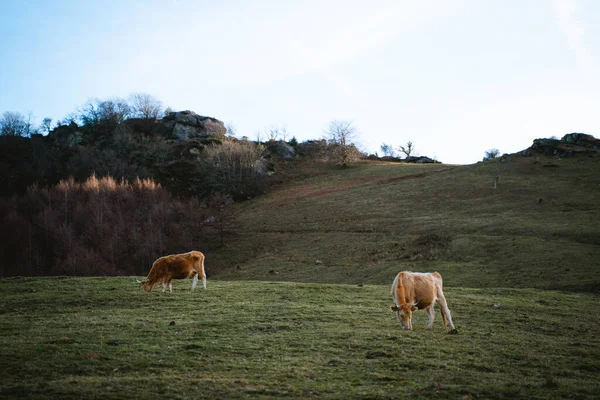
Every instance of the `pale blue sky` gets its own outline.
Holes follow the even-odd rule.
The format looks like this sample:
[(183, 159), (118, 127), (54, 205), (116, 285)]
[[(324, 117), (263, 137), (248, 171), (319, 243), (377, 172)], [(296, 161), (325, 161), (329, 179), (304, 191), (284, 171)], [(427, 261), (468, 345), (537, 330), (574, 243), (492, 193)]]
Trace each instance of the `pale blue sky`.
[(46, 116), (61, 120), (91, 98), (125, 97), (133, 92), (148, 92), (175, 110), (186, 109), (217, 118), (236, 127), (237, 135), (256, 138), (256, 133), (273, 126), (283, 126), (300, 141), (320, 137), (331, 119), (352, 120), (360, 132), (359, 140), (364, 151), (375, 152), (383, 142), (397, 146), (412, 140), (419, 154), (434, 157), (445, 163), (476, 163), (490, 147), (511, 153), (528, 147), (534, 139), (581, 131), (600, 137), (600, 83), (598, 71), (600, 48), (600, 2), (595, 0), (543, 0), (301, 1), (228, 1), (142, 0), (134, 1), (0, 0), (0, 111), (32, 112), (38, 122)]

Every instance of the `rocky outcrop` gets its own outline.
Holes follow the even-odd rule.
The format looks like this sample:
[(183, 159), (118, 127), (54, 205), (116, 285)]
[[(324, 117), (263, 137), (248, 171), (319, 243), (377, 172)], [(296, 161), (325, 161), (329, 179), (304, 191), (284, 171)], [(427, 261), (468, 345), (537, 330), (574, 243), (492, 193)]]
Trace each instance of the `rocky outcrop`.
[(171, 112), (162, 119), (163, 124), (169, 133), (178, 140), (187, 140), (200, 137), (207, 137), (209, 136), (222, 137), (226, 134), (226, 129), (223, 122), (215, 118), (203, 116), (201, 116), (192, 111), (187, 110), (185, 111)]
[(600, 140), (595, 138), (591, 135), (582, 133), (572, 133), (564, 135), (561, 141), (571, 144), (585, 147), (595, 149), (600, 149)]
[(561, 139), (535, 139), (531, 147), (528, 149), (521, 152), (524, 155), (529, 155), (533, 152), (535, 152), (550, 156), (557, 156), (563, 158), (570, 157), (579, 154), (587, 154), (595, 152), (600, 149), (600, 141), (591, 135), (580, 133), (571, 133), (566, 135)]

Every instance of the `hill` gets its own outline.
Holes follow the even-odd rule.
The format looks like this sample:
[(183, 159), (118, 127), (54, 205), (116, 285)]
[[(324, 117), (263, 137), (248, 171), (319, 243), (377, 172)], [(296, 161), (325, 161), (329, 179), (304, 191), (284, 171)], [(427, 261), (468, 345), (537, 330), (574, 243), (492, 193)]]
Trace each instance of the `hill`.
[[(545, 140), (525, 151), (485, 162), (464, 166), (437, 164), (419, 165), (373, 161), (364, 161), (350, 168), (334, 168), (326, 164), (297, 161), (281, 161), (279, 174), (273, 177), (273, 187), (266, 195), (234, 205), (239, 222), (236, 236), (228, 239), (226, 247), (210, 252), (207, 258), (207, 272), (217, 278), (337, 283), (388, 283), (399, 270), (438, 271), (445, 277), (445, 285), (467, 287), (519, 287), (595, 291), (600, 290), (600, 277), (597, 273), (597, 261), (600, 257), (600, 157), (597, 149), (586, 148), (560, 141)], [(557, 147), (572, 150), (567, 153), (555, 151)]]

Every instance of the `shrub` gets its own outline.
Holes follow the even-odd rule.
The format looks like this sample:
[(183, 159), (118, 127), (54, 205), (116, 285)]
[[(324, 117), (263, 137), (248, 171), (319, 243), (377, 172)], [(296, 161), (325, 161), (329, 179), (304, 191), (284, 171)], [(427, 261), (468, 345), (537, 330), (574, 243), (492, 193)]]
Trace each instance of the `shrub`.
[(487, 161), (492, 159), (496, 159), (500, 155), (500, 151), (498, 149), (494, 148), (493, 149), (487, 150), (483, 158), (483, 161)]
[(211, 193), (218, 192), (230, 195), (236, 200), (253, 197), (263, 192), (266, 174), (266, 164), (262, 154), (262, 150), (252, 142), (242, 141), (226, 141), (219, 145), (215, 143), (206, 146), (200, 157), (200, 166), (201, 176), (197, 190), (199, 194), (207, 195)]
[(171, 196), (167, 191), (150, 179), (137, 179), (131, 183), (117, 181), (110, 177), (98, 178), (94, 175), (81, 184), (72, 179), (64, 180), (50, 190), (31, 186), (24, 195), (0, 200), (0, 275), (142, 275), (146, 273), (155, 259), (165, 254), (183, 252), (193, 249), (207, 249), (213, 242), (217, 246), (221, 239), (218, 233), (208, 234), (209, 210), (195, 198), (184, 200)]

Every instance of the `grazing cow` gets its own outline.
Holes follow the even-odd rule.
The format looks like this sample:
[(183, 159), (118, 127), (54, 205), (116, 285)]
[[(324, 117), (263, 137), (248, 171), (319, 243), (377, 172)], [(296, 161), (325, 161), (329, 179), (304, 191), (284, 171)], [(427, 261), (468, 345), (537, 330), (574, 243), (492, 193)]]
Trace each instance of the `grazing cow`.
[(149, 292), (153, 289), (154, 285), (162, 284), (163, 288), (163, 293), (166, 289), (167, 284), (171, 293), (172, 291), (172, 279), (187, 279), (193, 276), (192, 290), (194, 290), (197, 284), (199, 274), (202, 279), (204, 289), (206, 289), (206, 276), (204, 266), (204, 254), (198, 251), (191, 251), (187, 253), (169, 255), (158, 258), (153, 264), (151, 269), (147, 277), (144, 281), (140, 282), (143, 289)]
[(422, 273), (416, 272), (404, 271), (397, 274), (392, 284), (391, 293), (395, 303), (391, 310), (397, 312), (397, 319), (401, 324), (403, 329), (407, 329), (412, 330), (412, 312), (422, 309), (427, 311), (429, 318), (427, 328), (429, 331), (432, 327), (435, 315), (434, 306), (436, 302), (440, 305), (442, 318), (444, 326), (449, 326), (452, 334), (458, 333), (452, 321), (451, 315), (442, 290), (442, 277), (438, 272), (430, 273)]

